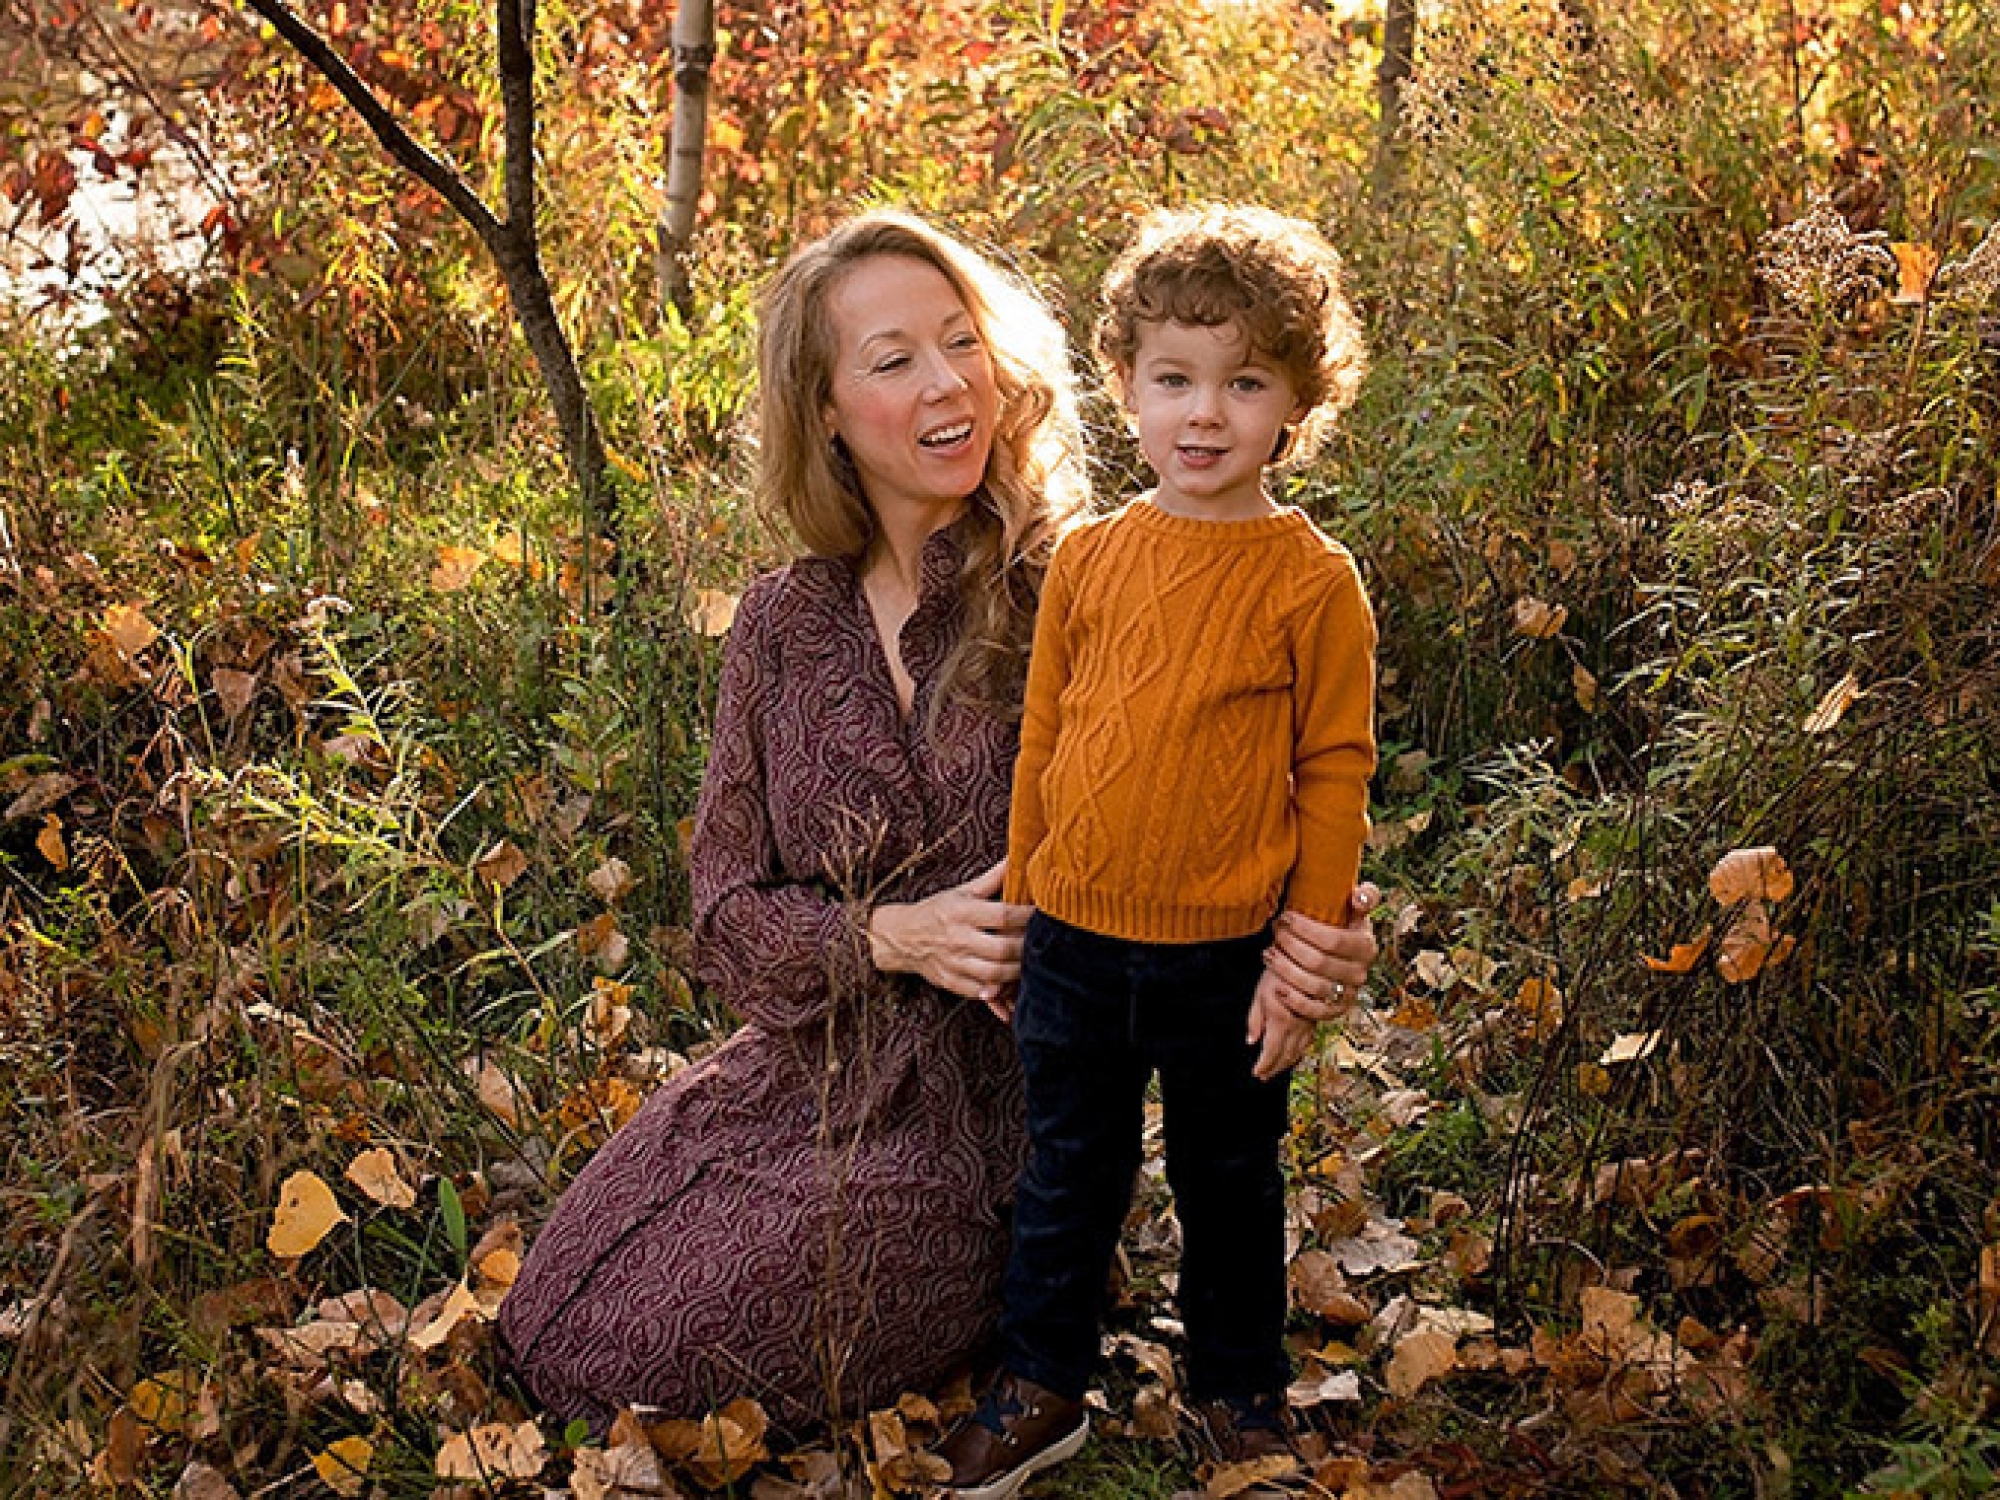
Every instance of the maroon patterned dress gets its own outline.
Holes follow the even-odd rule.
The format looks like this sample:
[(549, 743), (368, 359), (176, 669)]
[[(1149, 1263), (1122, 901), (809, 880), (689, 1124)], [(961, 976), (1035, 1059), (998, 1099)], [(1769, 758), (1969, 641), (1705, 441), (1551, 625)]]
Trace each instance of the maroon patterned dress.
[(530, 1390), (554, 1412), (603, 1426), (622, 1404), (643, 1403), (694, 1416), (746, 1393), (789, 1422), (881, 1404), (935, 1382), (989, 1333), (1006, 1249), (1005, 1211), (1023, 1150), (1018, 1075), (1009, 1033), (983, 1006), (872, 967), (859, 923), (869, 904), (916, 899), (977, 875), (1002, 855), (1016, 731), (989, 713), (953, 703), (930, 720), (932, 686), (957, 631), (957, 534), (948, 527), (925, 544), (919, 604), (899, 640), (918, 697), (905, 723), (853, 566), (811, 558), (759, 580), (743, 598), (722, 666), (713, 747), (696, 819), (692, 876), (700, 973), (748, 1024), (706, 1059), (663, 1086), (580, 1173), (537, 1238), (499, 1317), (504, 1347)]

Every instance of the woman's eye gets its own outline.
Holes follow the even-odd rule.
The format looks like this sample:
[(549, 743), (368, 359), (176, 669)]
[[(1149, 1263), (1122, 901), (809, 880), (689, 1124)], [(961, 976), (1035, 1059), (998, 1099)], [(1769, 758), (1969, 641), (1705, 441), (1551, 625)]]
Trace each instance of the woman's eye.
[(902, 368), (909, 363), (908, 356), (903, 354), (895, 354), (886, 357), (876, 363), (874, 369), (876, 373), (889, 373)]
[(950, 342), (949, 347), (954, 352), (965, 352), (975, 350), (980, 347), (980, 340), (975, 334), (967, 333), (958, 336)]

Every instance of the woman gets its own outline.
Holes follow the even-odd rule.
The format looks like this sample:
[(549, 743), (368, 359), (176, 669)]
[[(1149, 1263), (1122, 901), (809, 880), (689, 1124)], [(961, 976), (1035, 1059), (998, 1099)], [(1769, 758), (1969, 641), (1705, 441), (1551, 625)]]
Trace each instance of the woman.
[[(778, 275), (762, 300), (760, 496), (788, 519), (808, 554), (746, 592), (727, 646), (692, 858), (700, 974), (748, 1023), (728, 1043), (666, 1085), (583, 1170), (536, 1241), (499, 1319), (505, 1348), (530, 1390), (557, 1413), (603, 1425), (625, 1403), (694, 1414), (747, 1393), (784, 1421), (855, 1410), (934, 1383), (990, 1333), (1007, 1245), (1005, 1214), (1022, 1153), (1018, 1075), (1004, 1018), (1028, 909), (998, 900), (1020, 695), (1039, 579), (1059, 528), (1085, 501), (1079, 433), (1061, 330), (1030, 295), (965, 246), (905, 215), (872, 212), (805, 247)], [(1362, 917), (1351, 928), (1290, 927), (1274, 962), (1301, 1014), (1324, 1015), (1331, 987), (1360, 984), (1375, 948)]]

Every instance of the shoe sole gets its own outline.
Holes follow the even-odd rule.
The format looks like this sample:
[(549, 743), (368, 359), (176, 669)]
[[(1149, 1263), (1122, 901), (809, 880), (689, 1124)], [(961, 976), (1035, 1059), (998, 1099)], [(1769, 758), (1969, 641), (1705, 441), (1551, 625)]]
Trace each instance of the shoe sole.
[(1011, 1500), (1031, 1478), (1075, 1455), (1087, 1440), (1090, 1428), (1087, 1412), (1075, 1430), (1024, 1461), (1021, 1465), (983, 1486), (975, 1488), (946, 1487), (934, 1492), (945, 1500)]

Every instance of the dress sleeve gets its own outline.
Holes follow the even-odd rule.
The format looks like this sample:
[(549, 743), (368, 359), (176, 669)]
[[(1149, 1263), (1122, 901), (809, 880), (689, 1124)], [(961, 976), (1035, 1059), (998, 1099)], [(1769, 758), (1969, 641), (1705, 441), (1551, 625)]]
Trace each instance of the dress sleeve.
[(1041, 792), (1042, 777), (1053, 756), (1060, 727), (1059, 704), (1070, 675), (1068, 618), (1072, 591), (1073, 544), (1059, 548), (1048, 569), (1039, 605), (1025, 691), (1019, 753), (1015, 767), (1009, 821), (1008, 860), (1004, 899), (1011, 903), (1032, 904), (1034, 899), (1029, 879), (1029, 863), (1047, 835), (1047, 820)]
[(742, 1018), (772, 1032), (823, 1023), (836, 999), (853, 998), (880, 980), (868, 953), (865, 909), (838, 898), (819, 883), (788, 879), (772, 833), (771, 798), (784, 793), (769, 776), (766, 733), (781, 664), (772, 618), (776, 581), (765, 581), (745, 595), (725, 647), (709, 760), (698, 802), (690, 859), (697, 969), (701, 978)]
[(1356, 568), (1343, 550), (1318, 608), (1305, 616), (1296, 646), (1293, 773), (1295, 808), (1299, 829), (1299, 858), (1288, 886), (1287, 906), (1335, 925), (1345, 920), (1346, 901), (1358, 877), (1361, 853), (1368, 833), (1367, 790), (1377, 760), (1373, 726), (1376, 626)]

